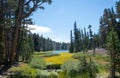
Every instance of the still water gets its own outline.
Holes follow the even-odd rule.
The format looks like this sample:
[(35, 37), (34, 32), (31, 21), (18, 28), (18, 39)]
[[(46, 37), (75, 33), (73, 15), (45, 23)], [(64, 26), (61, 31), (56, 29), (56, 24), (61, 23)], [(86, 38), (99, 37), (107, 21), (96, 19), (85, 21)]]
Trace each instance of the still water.
[(54, 54), (58, 54), (64, 52), (70, 52), (67, 50), (56, 50), (52, 52)]

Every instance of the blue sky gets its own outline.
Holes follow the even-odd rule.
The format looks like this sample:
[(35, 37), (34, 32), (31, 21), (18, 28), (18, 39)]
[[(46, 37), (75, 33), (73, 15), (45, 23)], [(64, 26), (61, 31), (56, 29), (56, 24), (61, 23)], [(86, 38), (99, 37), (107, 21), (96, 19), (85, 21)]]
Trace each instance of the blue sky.
[(32, 14), (33, 21), (35, 21), (36, 26), (31, 26), (34, 28), (36, 28), (36, 30), (32, 30), (32, 32), (36, 33), (43, 34), (44, 37), (48, 37), (55, 41), (65, 42), (69, 42), (70, 40), (70, 30), (73, 29), (74, 22), (76, 21), (77, 23), (77, 27), (80, 28), (88, 27), (88, 25), (92, 25), (92, 28), (93, 32), (97, 33), (99, 28), (99, 23), (100, 15), (101, 17), (105, 8), (112, 8), (110, 7), (115, 6), (116, 1), (119, 1), (117, 0), (53, 0), (52, 5), (44, 4), (45, 10), (38, 10)]

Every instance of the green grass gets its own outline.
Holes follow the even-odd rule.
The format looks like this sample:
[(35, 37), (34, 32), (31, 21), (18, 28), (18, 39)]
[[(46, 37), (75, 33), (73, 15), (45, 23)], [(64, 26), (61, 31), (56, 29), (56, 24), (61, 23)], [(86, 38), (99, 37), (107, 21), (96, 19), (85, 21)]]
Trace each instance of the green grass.
[(37, 74), (35, 73), (37, 73), (36, 69), (32, 68), (27, 64), (23, 63), (20, 63), (18, 67), (13, 67), (10, 69), (9, 70), (9, 71), (14, 73), (14, 76), (9, 77), (11, 78), (34, 78)]

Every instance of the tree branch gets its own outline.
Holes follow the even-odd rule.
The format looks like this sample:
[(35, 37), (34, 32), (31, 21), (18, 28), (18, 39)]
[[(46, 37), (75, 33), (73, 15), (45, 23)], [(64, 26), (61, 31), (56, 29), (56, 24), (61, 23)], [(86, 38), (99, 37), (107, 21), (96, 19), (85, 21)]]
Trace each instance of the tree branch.
[(28, 13), (22, 16), (24, 17), (21, 18), (26, 18), (30, 16), (32, 13), (33, 12), (40, 6), (45, 2), (41, 2), (41, 3), (38, 1), (34, 2), (36, 1), (32, 2), (34, 3), (33, 7), (30, 9), (29, 13)]
[(28, 1), (23, 5), (27, 5), (33, 0), (28, 0), (30, 1)]

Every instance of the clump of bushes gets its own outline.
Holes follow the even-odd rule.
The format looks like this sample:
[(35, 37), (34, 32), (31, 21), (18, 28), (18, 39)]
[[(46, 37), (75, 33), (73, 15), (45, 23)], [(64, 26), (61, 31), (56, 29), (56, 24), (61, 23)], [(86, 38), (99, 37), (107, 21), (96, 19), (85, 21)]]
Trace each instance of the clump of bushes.
[(71, 77), (75, 76), (79, 76), (77, 75), (81, 76), (81, 78), (83, 77), (88, 78), (95, 78), (97, 73), (98, 73), (98, 70), (97, 63), (96, 63), (90, 59), (90, 60), (91, 61), (87, 62), (85, 57), (81, 57), (78, 61), (68, 61), (64, 63), (61, 67), (63, 71), (64, 72)]
[(31, 67), (38, 69), (42, 69), (46, 68), (46, 63), (42, 57), (38, 56), (34, 56), (29, 64)]
[(46, 70), (39, 69), (33, 68), (27, 64), (21, 64), (20, 66), (11, 68), (10, 71), (11, 72), (15, 73), (8, 77), (9, 78), (58, 78), (58, 73), (54, 71), (52, 72), (50, 72)]
[[(31, 71), (31, 67), (30, 69), (25, 69), (21, 71), (16, 71), (16, 74), (10, 76), (9, 78), (58, 78), (58, 74), (55, 72), (49, 72), (45, 70), (36, 70), (32, 69)], [(14, 70), (14, 72), (15, 72), (15, 71)]]
[(58, 73), (54, 72), (55, 71), (49, 72), (45, 70), (40, 71), (42, 70), (38, 70), (38, 73), (36, 74), (38, 74), (36, 78), (58, 78)]
[(11, 78), (34, 78), (35, 77), (37, 72), (36, 69), (31, 68), (28, 64), (21, 64), (20, 66), (11, 68), (10, 71), (11, 72), (15, 73), (9, 77)]
[(76, 54), (72, 55), (72, 58), (77, 59), (82, 58), (80, 57), (85, 57), (90, 58), (91, 56), (91, 54), (86, 53), (88, 54), (81, 52), (77, 52), (79, 53), (74, 53)]
[(66, 61), (61, 67), (62, 70), (69, 75), (71, 75), (71, 76), (75, 75), (75, 74), (77, 71), (79, 63), (79, 61)]

